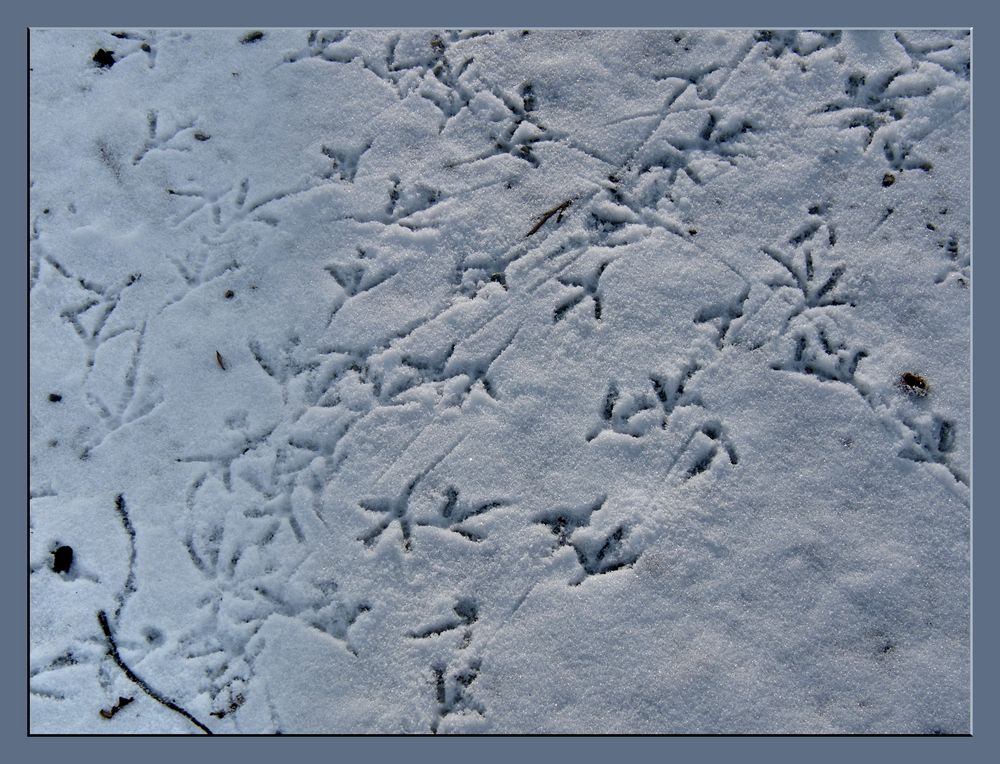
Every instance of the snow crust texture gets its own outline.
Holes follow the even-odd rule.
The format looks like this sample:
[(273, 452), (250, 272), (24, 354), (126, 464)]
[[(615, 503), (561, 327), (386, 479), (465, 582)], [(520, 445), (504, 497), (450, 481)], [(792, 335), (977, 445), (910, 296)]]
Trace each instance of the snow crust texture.
[(969, 731), (970, 235), (970, 37), (967, 31), (33, 30), (30, 36), (30, 730), (117, 733), (483, 732), (960, 733)]

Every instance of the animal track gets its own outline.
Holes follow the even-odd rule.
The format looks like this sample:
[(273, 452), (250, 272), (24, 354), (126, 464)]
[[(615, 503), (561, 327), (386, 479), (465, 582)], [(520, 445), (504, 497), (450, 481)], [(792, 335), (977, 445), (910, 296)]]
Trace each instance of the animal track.
[(658, 160), (649, 160), (643, 164), (643, 172), (658, 166), (672, 171), (671, 184), (676, 178), (676, 172), (684, 171), (695, 183), (701, 183), (701, 179), (691, 166), (691, 155), (702, 154), (714, 154), (732, 163), (733, 158), (746, 153), (736, 144), (741, 136), (753, 131), (751, 124), (745, 120), (734, 122), (730, 119), (724, 124), (720, 124), (720, 115), (711, 109), (705, 114), (702, 126), (690, 137), (673, 138), (665, 141), (666, 145), (674, 151), (669, 151)]
[(546, 511), (535, 518), (534, 523), (547, 525), (560, 546), (568, 545), (571, 537), (577, 528), (589, 525), (591, 516), (602, 508), (607, 499), (606, 495), (602, 496), (593, 503), (575, 508), (565, 508)]
[(755, 40), (764, 44), (768, 56), (775, 59), (780, 59), (787, 57), (807, 58), (818, 52), (838, 46), (842, 38), (842, 33), (838, 30), (821, 30), (784, 31), (762, 30), (755, 33)]
[[(967, 247), (961, 244), (957, 235), (953, 234), (944, 239), (937, 240), (937, 247), (943, 250), (947, 259), (946, 265), (941, 268), (935, 282), (941, 284), (954, 283), (963, 288), (968, 288), (971, 278), (970, 274), (971, 260)], [(931, 224), (927, 224), (931, 230), (936, 230)]]
[(909, 436), (898, 454), (901, 458), (916, 462), (938, 464), (945, 467), (957, 481), (965, 485), (969, 485), (969, 478), (963, 471), (951, 463), (950, 456), (956, 445), (956, 423), (937, 414), (924, 414), (913, 418), (904, 415), (900, 420)]
[[(657, 575), (664, 608), (694, 594), (728, 597), (723, 584), (683, 590), (701, 575), (697, 540), (726, 548), (749, 517), (765, 529), (771, 498), (753, 406), (798, 387), (837, 406), (846, 395), (889, 435), (878, 467), (915, 481), (940, 480), (959, 499), (968, 499), (967, 419), (955, 368), (917, 353), (923, 304), (879, 320), (885, 272), (912, 292), (912, 272), (943, 285), (969, 286), (972, 255), (959, 181), (969, 95), (970, 36), (959, 32), (474, 30), (262, 30), (89, 32), (84, 45), (32, 33), (33, 116), (65, 108), (64, 120), (34, 123), (28, 228), (32, 345), (32, 596), (58, 591), (66, 613), (42, 611), (61, 640), (32, 646), (28, 697), (41, 708), (71, 708), (91, 697), (93, 730), (156, 729), (166, 709), (195, 732), (297, 732), (324, 717), (295, 714), (327, 690), (286, 686), (282, 651), (306, 634), (312, 661), (328, 650), (342, 697), (345, 731), (503, 732), (519, 712), (503, 707), (515, 668), (506, 643), (562, 627), (547, 608), (603, 607), (602, 596), (639, 596)], [(87, 538), (71, 531), (78, 500), (102, 485), (120, 558), (109, 574)], [(894, 666), (908, 636), (902, 624), (864, 642), (877, 661)], [(130, 88), (118, 129), (91, 111), (125, 84)], [(689, 704), (692, 698), (669, 670), (652, 679), (648, 692)], [(178, 567), (169, 605), (146, 575), (165, 560)], [(576, 686), (552, 690), (553, 720), (573, 718)], [(850, 706), (835, 692), (809, 718), (839, 729), (830, 709)], [(948, 311), (964, 308), (963, 291), (926, 286)], [(825, 573), (837, 570), (824, 550), (797, 555)], [(899, 534), (888, 541), (900, 560), (923, 559)], [(62, 145), (83, 147), (85, 161), (69, 163)], [(191, 111), (203, 96), (208, 85), (218, 105)], [(47, 732), (58, 712), (32, 715)], [(664, 641), (683, 633), (664, 617)], [(244, 123), (264, 101), (273, 111)]]
[(451, 717), (460, 717), (471, 716), (486, 718), (486, 707), (475, 698), (472, 686), (479, 676), (481, 662), (476, 659), (460, 662), (456, 668), (450, 668), (445, 665), (437, 665), (432, 670), (436, 709), (435, 715), (431, 725), (431, 733), (437, 734), (442, 722)]
[(409, 553), (412, 549), (412, 539), (413, 519), (410, 512), (410, 501), (416, 486), (450, 454), (454, 447), (453, 445), (412, 478), (398, 494), (364, 499), (358, 502), (360, 507), (367, 512), (383, 516), (382, 520), (358, 537), (368, 549), (376, 546), (382, 536), (394, 523), (398, 525), (402, 536), (402, 550)]
[(721, 350), (728, 342), (730, 330), (734, 321), (743, 317), (744, 313), (744, 307), (749, 296), (750, 289), (746, 286), (734, 300), (725, 301), (708, 306), (700, 310), (693, 319), (696, 324), (709, 324), (716, 332), (715, 342), (717, 348)]
[(689, 384), (702, 368), (697, 361), (691, 361), (674, 374), (669, 376), (654, 374), (650, 378), (655, 394), (663, 411), (663, 427), (667, 427), (671, 415), (676, 408), (689, 405), (702, 406), (701, 398), (689, 389)]
[(969, 80), (971, 74), (970, 35), (966, 29), (958, 32), (957, 38), (942, 38), (930, 32), (935, 39), (917, 41), (912, 33), (895, 32), (894, 37), (910, 58), (915, 69), (922, 63), (932, 63), (964, 80)]
[(789, 252), (766, 246), (762, 251), (783, 268), (785, 272), (782, 277), (769, 282), (768, 286), (775, 288), (786, 286), (798, 289), (802, 297), (801, 312), (809, 309), (849, 305), (850, 301), (839, 293), (838, 286), (846, 270), (842, 264), (824, 268), (816, 262), (813, 246), (805, 244), (818, 236), (821, 247), (825, 241), (830, 248), (836, 242), (835, 233), (827, 224), (813, 221), (800, 232), (788, 241), (796, 248)]
[(502, 500), (474, 503), (469, 503), (460, 499), (459, 491), (453, 486), (448, 486), (445, 495), (445, 500), (438, 513), (427, 519), (422, 519), (415, 522), (416, 526), (443, 528), (468, 540), (477, 543), (483, 541), (485, 536), (465, 525), (466, 521), (484, 514), (494, 509), (506, 506), (507, 502)]
[(594, 319), (599, 322), (602, 318), (602, 299), (599, 287), (601, 276), (608, 265), (610, 261), (604, 261), (588, 277), (577, 279), (566, 277), (557, 278), (559, 282), (573, 291), (571, 296), (561, 301), (553, 311), (553, 322), (555, 323), (565, 318), (567, 313), (586, 300), (591, 303)]
[(43, 260), (63, 279), (82, 290), (84, 296), (77, 303), (61, 311), (60, 318), (70, 325), (86, 348), (86, 362), (88, 369), (93, 366), (97, 351), (105, 343), (127, 332), (140, 330), (135, 325), (121, 325), (109, 329), (109, 322), (117, 309), (126, 291), (141, 279), (141, 273), (135, 272), (129, 273), (116, 283), (108, 286), (75, 274), (51, 256), (43, 256)]
[(536, 516), (533, 522), (547, 526), (555, 538), (557, 547), (572, 547), (581, 569), (569, 583), (573, 586), (578, 586), (589, 577), (601, 575), (634, 566), (642, 551), (631, 548), (626, 542), (628, 530), (625, 524), (616, 524), (611, 531), (600, 530), (592, 525), (593, 518), (601, 516), (608, 500), (606, 496), (602, 496), (593, 503), (579, 507), (570, 507), (548, 510)]
[(868, 355), (864, 349), (848, 346), (843, 339), (832, 340), (831, 336), (836, 328), (830, 320), (817, 319), (794, 322), (790, 337), (794, 343), (794, 350), (790, 359), (772, 364), (771, 369), (790, 371), (812, 376), (824, 380), (852, 384), (859, 362)]
[(85, 395), (87, 403), (102, 418), (107, 431), (96, 443), (87, 447), (81, 455), (84, 459), (88, 457), (91, 451), (101, 445), (109, 435), (151, 414), (163, 401), (162, 394), (155, 391), (148, 379), (145, 385), (140, 384), (138, 373), (146, 330), (143, 324), (136, 332), (138, 336), (128, 364), (124, 371), (123, 388), (117, 401), (107, 403), (99, 393), (88, 391)]
[(611, 382), (608, 386), (600, 412), (601, 423), (591, 429), (586, 437), (588, 442), (597, 439), (601, 434), (609, 431), (634, 438), (639, 438), (647, 434), (655, 427), (661, 425), (662, 421), (652, 390), (640, 393), (634, 393), (623, 397), (617, 383)]
[(135, 155), (132, 160), (132, 165), (138, 165), (146, 156), (155, 151), (174, 151), (189, 152), (199, 143), (209, 140), (211, 136), (206, 132), (195, 128), (196, 120), (180, 122), (166, 129), (161, 129), (159, 111), (150, 111), (147, 116), (148, 130), (148, 135), (143, 146)]
[(696, 429), (688, 439), (681, 451), (679, 458), (686, 459), (689, 463), (686, 468), (684, 478), (688, 480), (708, 471), (717, 457), (724, 456), (730, 465), (735, 466), (739, 461), (737, 453), (729, 438), (725, 435), (724, 428), (717, 422), (709, 422)]
[(320, 151), (329, 161), (329, 168), (320, 176), (326, 179), (336, 179), (353, 183), (361, 159), (371, 146), (370, 142), (358, 148), (344, 149), (336, 149), (323, 144)]
[(413, 639), (428, 639), (451, 631), (462, 630), (463, 634), (461, 649), (465, 649), (472, 641), (472, 626), (478, 619), (478, 606), (474, 600), (466, 598), (460, 598), (453, 607), (453, 616), (446, 619), (442, 622), (411, 632), (408, 636)]
[(894, 80), (901, 74), (898, 70), (873, 76), (863, 74), (852, 74), (847, 77), (842, 97), (826, 105), (822, 111), (829, 113), (836, 113), (840, 116), (842, 126), (848, 129), (864, 128), (867, 136), (865, 144), (866, 148), (872, 144), (879, 130), (903, 118), (904, 112), (901, 105), (896, 99), (886, 96), (886, 91)]

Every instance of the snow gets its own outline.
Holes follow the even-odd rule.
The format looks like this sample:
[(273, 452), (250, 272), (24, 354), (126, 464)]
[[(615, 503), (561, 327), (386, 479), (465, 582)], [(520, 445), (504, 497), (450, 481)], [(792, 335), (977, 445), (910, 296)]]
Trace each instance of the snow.
[[(966, 31), (488, 30), (34, 30), (30, 34), (30, 213), (30, 707), (32, 732), (175, 733), (483, 732), (962, 733), (969, 731), (970, 267), (970, 37)], [(55, 572), (53, 551), (73, 548), (70, 570)]]

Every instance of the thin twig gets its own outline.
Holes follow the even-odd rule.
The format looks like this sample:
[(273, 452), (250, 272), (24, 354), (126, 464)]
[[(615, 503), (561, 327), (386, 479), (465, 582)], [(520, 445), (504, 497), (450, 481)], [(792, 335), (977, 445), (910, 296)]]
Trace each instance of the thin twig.
[(210, 729), (191, 714), (153, 689), (130, 669), (121, 657), (112, 633), (106, 613), (102, 610), (98, 614), (98, 620), (108, 643), (108, 654), (129, 679), (154, 700), (168, 708), (185, 717), (206, 734), (213, 734)]
[(572, 203), (574, 199), (569, 199), (547, 211), (541, 215), (536, 223), (527, 234), (525, 238), (532, 236), (535, 233), (553, 216), (559, 215), (560, 220), (562, 214)]

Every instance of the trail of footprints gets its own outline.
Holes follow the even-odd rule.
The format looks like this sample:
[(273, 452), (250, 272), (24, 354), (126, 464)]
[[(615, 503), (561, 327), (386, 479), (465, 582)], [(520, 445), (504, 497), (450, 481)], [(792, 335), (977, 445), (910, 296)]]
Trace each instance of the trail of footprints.
[[(180, 659), (200, 665), (216, 722), (236, 716), (253, 691), (254, 662), (263, 646), (258, 633), (270, 615), (281, 614), (323, 633), (357, 658), (351, 628), (380, 602), (341, 596), (334, 579), (315, 581), (309, 596), (290, 598), (276, 582), (307, 564), (311, 538), (333, 532), (325, 516), (323, 489), (347, 456), (344, 443), (363, 436), (367, 416), (406, 407), (417, 390), (437, 390), (439, 411), (458, 410), (476, 392), (503, 406), (491, 369), (507, 353), (516, 352), (517, 327), (475, 358), (461, 350), (468, 335), (449, 336), (434, 349), (408, 350), (414, 332), (441, 319), (451, 302), (371, 348), (305, 347), (294, 333), (278, 348), (251, 339), (245, 352), (278, 388), (287, 418), (251, 433), (244, 414), (231, 418), (226, 444), (209, 453), (183, 453), (174, 460), (193, 474), (184, 503), (186, 553), (208, 586), (192, 624), (177, 640)], [(537, 118), (540, 95), (529, 80), (510, 93), (490, 84), (461, 43), (495, 32), (432, 33), (419, 53), (399, 34), (387, 34), (382, 49), (356, 42), (349, 31), (308, 31), (303, 48), (284, 54), (282, 66), (313, 58), (337, 66), (361, 66), (402, 99), (414, 93), (438, 109), (441, 133), (482, 93), (490, 93), (507, 112), (484, 138), (483, 152), (453, 158), (452, 168), (507, 154), (535, 171), (542, 165), (534, 147), (556, 142), (608, 165), (606, 184), (580, 197), (560, 201), (509, 247), (458, 259), (454, 292), (475, 301), (483, 289), (498, 284), (510, 299), (485, 322), (530, 303), (541, 284), (558, 285), (548, 312), (555, 332), (574, 314), (599, 325), (612, 310), (600, 283), (614, 257), (602, 257), (586, 271), (568, 269), (589, 248), (606, 252), (659, 231), (693, 244), (698, 224), (675, 206), (675, 190), (682, 178), (702, 187), (706, 168), (731, 172), (753, 153), (759, 130), (752, 120), (716, 100), (727, 79), (756, 54), (776, 66), (792, 64), (806, 70), (812, 57), (841, 45), (840, 32), (757, 32), (724, 63), (701, 69), (660, 71), (654, 79), (670, 86), (659, 111), (623, 116), (622, 120), (652, 120), (621, 164), (611, 164)], [(738, 443), (698, 393), (700, 376), (727, 354), (767, 348), (772, 371), (850, 387), (885, 425), (901, 433), (900, 459), (943, 466), (961, 484), (969, 479), (952, 461), (958, 427), (907, 390), (886, 398), (859, 373), (870, 350), (852, 340), (846, 263), (837, 256), (837, 232), (827, 205), (813, 205), (786, 239), (760, 247), (767, 274), (689, 317), (706, 339), (678, 359), (656, 359), (644, 379), (610, 379), (591, 410), (580, 413), (581, 448), (595, 450), (617, 438), (665, 443), (674, 458), (669, 473), (676, 481), (721, 480), (740, 464)], [(223, 185), (166, 188), (177, 228), (204, 229), (202, 247), (171, 258), (183, 287), (160, 311), (183, 300), (195, 289), (243, 266), (237, 259), (212, 254), (240, 226), (281, 226), (267, 206), (328, 184), (356, 184), (370, 142), (320, 146), (326, 169), (293, 188), (259, 193), (245, 177)], [(411, 558), (420, 555), (423, 533), (438, 533), (478, 549), (492, 538), (479, 521), (499, 512), (524, 513), (517, 495), (475, 495), (446, 481), (431, 511), (416, 511), (415, 497), (455, 449), (454, 443), (396, 485), (387, 479), (355, 501), (359, 527), (355, 540), (369, 555), (384, 544)], [(89, 368), (103, 345), (125, 334), (136, 337), (120, 399), (110, 401), (93, 392), (85, 397), (107, 431), (81, 453), (82, 459), (112, 433), (149, 415), (161, 401), (152, 380), (139, 381), (146, 323), (113, 326), (110, 320), (124, 294), (141, 278), (137, 272), (109, 287), (70, 272), (53, 255), (32, 253), (32, 289), (42, 276), (60, 278), (80, 295), (59, 313), (84, 345)], [(488, 665), (477, 651), (488, 634), (476, 599), (461, 596), (444, 616), (414, 625), (405, 638), (443, 647), (428, 673), (431, 732), (461, 728), (462, 719), (485, 720), (490, 709), (477, 697), (476, 681)], [(864, 151), (874, 150), (893, 173), (933, 170), (917, 148), (888, 129), (906, 119), (908, 102), (934, 93), (934, 81), (893, 70), (876, 76), (847, 73), (842, 93), (813, 115), (865, 134)], [(556, 506), (522, 519), (549, 529), (553, 555), (568, 549), (578, 563), (569, 587), (634, 567), (644, 550), (629, 521), (615, 521), (613, 491), (581, 506)], [(380, 262), (378, 242), (323, 267), (334, 285), (328, 327), (351, 299), (391, 285), (399, 273)], [(448, 195), (419, 181), (392, 176), (384, 207), (354, 221), (415, 229)], [(197, 119), (177, 121), (150, 109), (143, 144), (130, 163), (136, 172), (153, 152), (192, 152), (214, 137)], [(967, 40), (916, 41), (896, 34), (916, 73), (938, 68), (952, 77), (969, 78)], [(98, 655), (103, 639), (98, 633), (32, 671), (32, 681), (82, 661), (100, 661), (110, 718), (128, 703), (113, 701), (112, 663)], [(114, 50), (95, 55), (94, 66), (107, 70), (131, 55), (145, 55), (151, 68), (156, 64), (157, 36), (117, 31)], [(970, 256), (936, 219), (927, 224), (947, 262), (938, 281), (968, 284)], [(659, 138), (657, 131), (685, 93), (702, 117), (686, 137)], [(135, 586), (136, 534), (122, 495), (115, 506), (131, 544), (130, 570), (111, 621), (116, 625)], [(339, 424), (323, 436), (298, 426), (312, 411), (335, 411)], [(527, 280), (510, 275), (540, 251), (548, 252)], [(32, 694), (58, 700), (62, 695), (45, 684), (32, 684)], [(109, 153), (104, 160), (117, 176), (131, 169)], [(267, 36), (251, 31), (238, 44), (256, 47)], [(366, 404), (345, 393), (355, 386), (370, 391)], [(163, 636), (151, 629), (147, 649), (158, 648)], [(43, 227), (36, 219), (31, 240), (39, 241)], [(768, 310), (779, 317), (759, 330)], [(673, 41), (688, 50), (684, 33)]]

